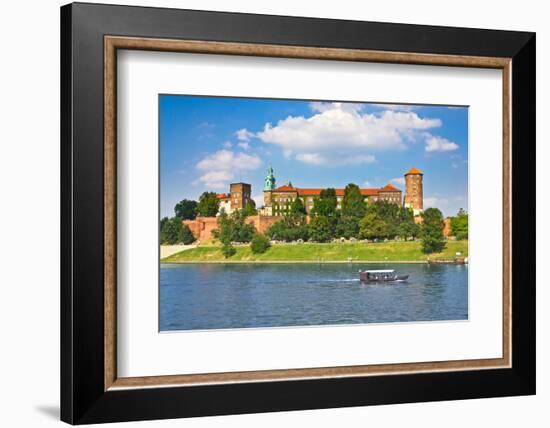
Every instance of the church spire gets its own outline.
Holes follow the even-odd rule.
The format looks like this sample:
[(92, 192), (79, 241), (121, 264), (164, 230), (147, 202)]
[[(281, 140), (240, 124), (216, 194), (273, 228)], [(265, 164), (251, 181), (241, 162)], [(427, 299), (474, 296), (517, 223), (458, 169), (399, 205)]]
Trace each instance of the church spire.
[(268, 169), (267, 171), (267, 175), (264, 181), (264, 191), (269, 191), (274, 190), (276, 186), (275, 184), (276, 182), (271, 164), (270, 164)]

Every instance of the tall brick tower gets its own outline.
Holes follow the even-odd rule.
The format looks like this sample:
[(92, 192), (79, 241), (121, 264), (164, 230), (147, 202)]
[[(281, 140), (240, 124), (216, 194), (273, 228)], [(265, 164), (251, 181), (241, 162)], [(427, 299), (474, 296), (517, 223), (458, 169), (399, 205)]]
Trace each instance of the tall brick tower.
[(231, 183), (230, 188), (231, 210), (243, 209), (248, 201), (251, 200), (251, 185), (246, 183), (238, 182), (240, 183)]
[(415, 216), (419, 215), (423, 210), (423, 173), (419, 170), (413, 167), (405, 174), (405, 181), (406, 187), (404, 201), (404, 207), (408, 208), (412, 208)]

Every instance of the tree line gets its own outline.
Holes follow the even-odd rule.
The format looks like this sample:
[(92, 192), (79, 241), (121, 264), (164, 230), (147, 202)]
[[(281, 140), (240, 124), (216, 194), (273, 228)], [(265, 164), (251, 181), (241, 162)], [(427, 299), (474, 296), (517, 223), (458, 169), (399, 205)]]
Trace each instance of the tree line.
[[(398, 239), (402, 240), (421, 239), (423, 253), (436, 253), (445, 249), (444, 220), (441, 211), (436, 208), (428, 208), (422, 214), (422, 223), (418, 224), (415, 220), (412, 210), (386, 201), (366, 202), (357, 185), (352, 183), (346, 186), (340, 210), (334, 188), (322, 189), (319, 197), (315, 199), (308, 221), (305, 205), (300, 198), (295, 198), (289, 210), (282, 219), (270, 226), (264, 234), (258, 233), (252, 224), (246, 223), (246, 217), (257, 214), (253, 201), (248, 202), (243, 210), (235, 210), (231, 215), (221, 212), (218, 218), (218, 227), (212, 234), (221, 242), (224, 255), (229, 258), (236, 252), (231, 243), (251, 243), (252, 251), (256, 253), (266, 252), (272, 240), (289, 242), (298, 241), (329, 242), (335, 239), (360, 239), (374, 242), (389, 239)], [(203, 192), (198, 202), (185, 199), (176, 204), (174, 218), (162, 218), (161, 223), (161, 244), (192, 243), (194, 238), (187, 225), (183, 224), (182, 220), (195, 219), (197, 215), (211, 217), (217, 215), (219, 210), (219, 200), (214, 192)], [(456, 216), (451, 218), (451, 230), (456, 239), (468, 239), (468, 214), (461, 208)]]
[[(359, 188), (356, 184), (351, 183), (346, 186), (342, 200), (341, 209), (338, 209), (338, 202), (335, 189), (330, 188), (321, 190), (319, 197), (315, 199), (310, 214), (309, 224), (307, 220), (306, 211), (303, 201), (299, 198), (293, 200), (289, 213), (283, 219), (273, 225), (265, 232), (270, 239), (289, 242), (299, 240), (317, 242), (327, 242), (337, 239), (364, 239), (374, 241), (397, 238), (402, 240), (419, 238), (422, 233), (422, 227), (415, 222), (412, 210), (386, 201), (379, 201), (367, 203)], [(443, 219), (441, 212), (437, 210), (441, 219), (441, 239), (444, 244), (443, 229)]]
[[(183, 220), (194, 220), (197, 216), (208, 217), (213, 217), (218, 215), (220, 202), (215, 192), (203, 192), (199, 198), (198, 202), (193, 200), (184, 199), (177, 203), (174, 208), (174, 217), (163, 217), (160, 222), (160, 243), (164, 245), (183, 244), (190, 244), (195, 240), (188, 226), (182, 223)], [(256, 215), (257, 213), (254, 201), (250, 200), (245, 206), (244, 211), (245, 215)]]

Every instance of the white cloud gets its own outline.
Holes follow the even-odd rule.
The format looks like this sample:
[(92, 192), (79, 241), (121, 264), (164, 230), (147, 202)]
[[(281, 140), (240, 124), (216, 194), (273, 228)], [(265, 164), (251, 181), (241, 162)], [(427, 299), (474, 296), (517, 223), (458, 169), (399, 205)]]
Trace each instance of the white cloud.
[(412, 111), (419, 108), (421, 106), (416, 105), (396, 104), (373, 104), (374, 106), (388, 110), (397, 111)]
[(238, 140), (248, 142), (254, 135), (255, 134), (249, 131), (245, 128), (244, 128), (235, 132), (235, 136), (236, 135)]
[(368, 187), (372, 187), (372, 183), (368, 181), (364, 181), (363, 183), (363, 187), (370, 188)]
[(222, 170), (231, 171), (236, 169), (239, 170), (256, 170), (261, 164), (261, 159), (256, 156), (243, 153), (237, 153), (227, 150), (220, 150), (207, 156), (196, 164), (198, 170)]
[(246, 150), (248, 150), (250, 148), (250, 144), (247, 142), (241, 142), (237, 144), (239, 145), (238, 146), (243, 149)]
[(421, 118), (415, 112), (389, 111), (373, 114), (361, 114), (361, 105), (349, 103), (310, 103), (311, 108), (318, 113), (310, 117), (290, 116), (274, 125), (267, 123), (262, 130), (255, 135), (265, 143), (277, 145), (283, 150), (284, 155), (311, 164), (333, 164), (335, 159), (342, 164), (373, 162), (374, 158), (369, 152), (373, 151), (402, 149), (410, 138), (411, 132), (425, 130), (441, 126), (440, 119)]
[(311, 102), (309, 105), (312, 110), (316, 112), (322, 113), (329, 110), (336, 108), (340, 109), (347, 112), (358, 112), (364, 108), (364, 104), (358, 103), (354, 103), (350, 102), (346, 103), (336, 102), (332, 103), (328, 102)]
[(328, 161), (323, 157), (321, 156), (317, 153), (304, 153), (296, 155), (296, 159), (308, 164), (317, 165), (321, 165), (326, 163)]
[(374, 155), (341, 156), (334, 158), (322, 155), (318, 153), (301, 153), (296, 155), (296, 159), (310, 165), (330, 165), (334, 166), (351, 165), (358, 165), (362, 164), (371, 163), (375, 161), (376, 159)]
[(196, 164), (197, 170), (205, 172), (198, 178), (197, 182), (204, 184), (207, 188), (223, 188), (227, 186), (229, 181), (234, 178), (236, 173), (255, 170), (260, 167), (262, 163), (261, 159), (254, 155), (250, 155), (243, 153), (235, 153), (229, 150), (224, 149), (216, 152), (205, 157)]
[(227, 181), (232, 179), (233, 175), (229, 172), (225, 171), (213, 171), (204, 174), (198, 178), (198, 182), (199, 182), (212, 189), (219, 189), (227, 187)]
[(339, 165), (358, 165), (363, 164), (372, 163), (376, 161), (376, 157), (373, 155), (357, 155), (353, 156), (349, 156), (340, 158), (337, 158), (334, 162)]
[(404, 186), (405, 184), (405, 178), (403, 177), (397, 177), (392, 179), (389, 181), (399, 185)]
[(443, 137), (429, 135), (424, 142), (426, 143), (425, 148), (425, 152), (449, 151), (457, 150), (459, 147), (457, 144)]
[(223, 147), (227, 149), (227, 148), (231, 148), (232, 147), (232, 143), (230, 141), (226, 141), (223, 143)]

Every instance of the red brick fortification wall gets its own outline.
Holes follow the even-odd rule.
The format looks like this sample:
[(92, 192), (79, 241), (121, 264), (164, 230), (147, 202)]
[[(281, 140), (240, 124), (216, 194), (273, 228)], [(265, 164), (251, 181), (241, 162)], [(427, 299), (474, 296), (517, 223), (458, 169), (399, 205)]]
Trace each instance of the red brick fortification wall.
[(217, 217), (198, 217), (193, 220), (184, 220), (183, 223), (187, 225), (190, 229), (194, 237), (199, 240), (204, 241), (212, 238), (212, 231), (217, 228)]
[(265, 233), (270, 226), (283, 218), (280, 216), (269, 216), (257, 215), (255, 216), (249, 216), (246, 221), (251, 224), (253, 224), (257, 232), (261, 233)]
[[(218, 227), (217, 222), (217, 217), (198, 217), (193, 220), (185, 220), (182, 222), (189, 227), (194, 237), (200, 241), (205, 241), (212, 238), (212, 231)], [(247, 217), (247, 222), (254, 225), (255, 229), (260, 233), (264, 233), (271, 225), (283, 218), (280, 216), (269, 216), (258, 215)]]

